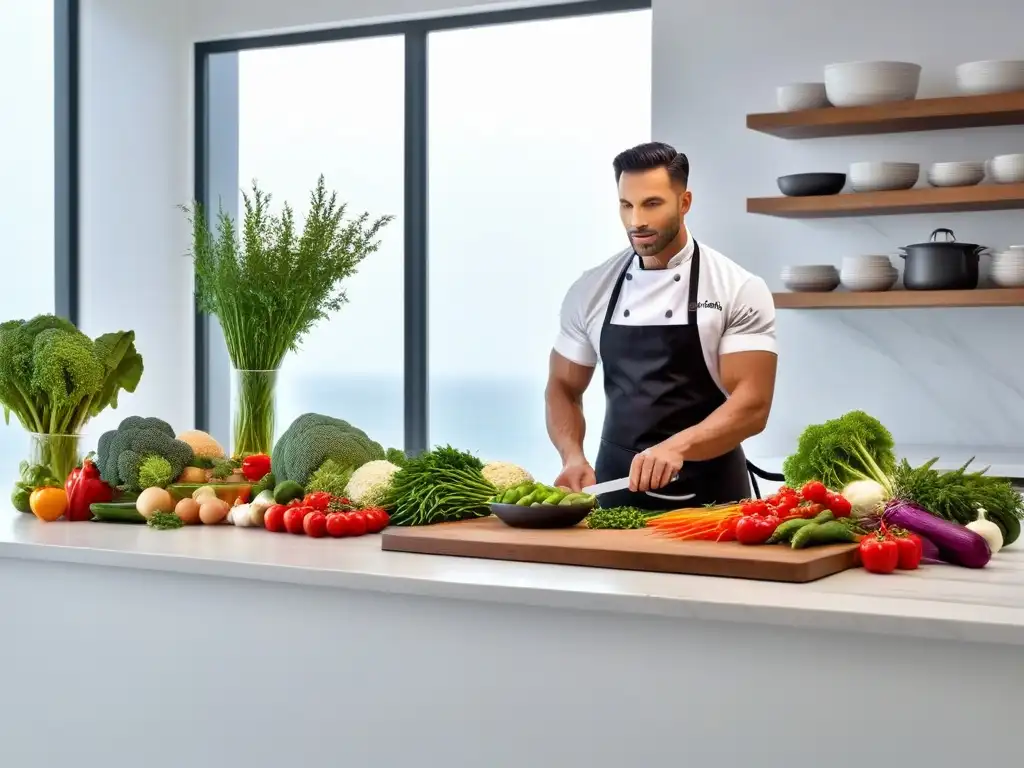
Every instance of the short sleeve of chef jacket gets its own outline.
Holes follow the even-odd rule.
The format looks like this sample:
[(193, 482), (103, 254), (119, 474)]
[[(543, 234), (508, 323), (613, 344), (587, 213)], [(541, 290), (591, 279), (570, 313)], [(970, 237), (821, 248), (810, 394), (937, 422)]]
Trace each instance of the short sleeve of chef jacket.
[[(765, 281), (699, 240), (701, 255), (697, 318), (703, 354), (709, 372), (720, 387), (719, 356), (748, 351), (777, 352), (774, 301)], [(555, 351), (572, 362), (592, 368), (600, 362), (600, 338), (613, 287), (632, 251), (626, 250), (583, 274), (567, 291), (560, 313), (560, 327), (554, 346)], [(612, 323), (633, 325), (656, 324), (686, 324), (687, 318), (688, 288), (692, 249), (689, 245), (678, 257), (671, 260), (662, 284), (645, 293), (637, 293), (652, 275), (626, 282), (612, 319)], [(622, 311), (626, 302), (634, 310), (627, 315)], [(640, 269), (634, 257), (629, 270)]]

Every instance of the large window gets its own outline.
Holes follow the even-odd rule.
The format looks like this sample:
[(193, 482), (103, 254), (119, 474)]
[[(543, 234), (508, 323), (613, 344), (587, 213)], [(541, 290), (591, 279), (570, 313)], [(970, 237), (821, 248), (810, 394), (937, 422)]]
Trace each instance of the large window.
[[(302, 218), (309, 192), (320, 173), (354, 212), (396, 216), (383, 232), (382, 245), (344, 286), (351, 303), (311, 333), (298, 353), (288, 355), (278, 382), (278, 433), (301, 413), (315, 411), (348, 419), (382, 443), (416, 451), (445, 442), (488, 458), (519, 462), (541, 477), (553, 478), (560, 465), (545, 433), (543, 391), (562, 298), (574, 279), (627, 244), (618, 219), (611, 160), (617, 151), (650, 138), (651, 16), (648, 0), (585, 0), (569, 4), (198, 44), (197, 49), (196, 196), (209, 209), (255, 182), (279, 204), (288, 200)], [(200, 324), (197, 348), (197, 426), (228, 442), (231, 392), (228, 360), (215, 323)], [(595, 455), (604, 411), (600, 372), (585, 400), (588, 455)]]
[(403, 446), (403, 247), (404, 37), (390, 36), (245, 52), (239, 56), (239, 177), (242, 188), (250, 188), (253, 180), (279, 204), (289, 201), (301, 223), (308, 207), (308, 198), (320, 173), (354, 214), (366, 210), (374, 217), (388, 213), (397, 217), (383, 229), (380, 250), (368, 256), (344, 287), (350, 302), (332, 319), (317, 326), (304, 341), (300, 352), (287, 355), (279, 377), (277, 429), (280, 434), (295, 417), (310, 411), (329, 414), (351, 421), (388, 446)]
[[(0, 320), (27, 318), (40, 313), (53, 312), (55, 307), (54, 226), (54, 12), (53, 2), (0, 2), (0, 96), (4, 118), (0, 120), (0, 227), (3, 233), (3, 244), (0, 248), (0, 266), (7, 278)], [(14, 416), (9, 427), (0, 419), (0, 487), (7, 490), (20, 461), (28, 457), (29, 440)]]
[[(628, 244), (619, 222), (611, 160), (618, 151), (650, 138), (651, 18), (648, 10), (436, 32), (429, 37), (429, 387), (430, 441), (478, 450), (483, 458), (515, 461), (551, 482), (561, 466), (545, 432), (543, 398), (550, 348), (556, 332), (560, 304), (567, 287), (586, 269), (597, 265)], [(587, 455), (595, 457), (604, 408), (600, 370), (583, 404), (588, 423)]]

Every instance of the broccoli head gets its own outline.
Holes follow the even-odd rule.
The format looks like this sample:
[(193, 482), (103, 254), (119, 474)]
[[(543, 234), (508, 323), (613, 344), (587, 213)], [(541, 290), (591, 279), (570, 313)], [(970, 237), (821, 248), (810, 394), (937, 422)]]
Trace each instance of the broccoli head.
[(158, 457), (164, 459), (169, 466), (170, 481), (176, 478), (194, 459), (192, 448), (186, 443), (175, 438), (175, 433), (171, 425), (161, 419), (132, 416), (123, 420), (116, 429), (104, 433), (98, 441), (96, 465), (100, 468), (101, 477), (107, 484), (138, 492), (148, 486), (142, 481), (158, 480), (168, 473), (167, 469), (153, 459)]
[(119, 390), (134, 391), (142, 374), (142, 359), (134, 347), (134, 332), (121, 332), (104, 335), (93, 341), (65, 318), (44, 314), (27, 321), (15, 320), (0, 324), (0, 398), (7, 422), (13, 412), (25, 428), (34, 432), (74, 434), (79, 432), (86, 421), (108, 407), (116, 407)]
[(278, 481), (292, 480), (305, 487), (314, 472), (330, 458), (337, 466), (348, 469), (357, 469), (368, 462), (385, 458), (385, 452), (382, 446), (374, 441), (363, 431), (340, 419), (313, 413), (307, 413), (297, 418), (279, 439), (272, 453), (272, 470)]

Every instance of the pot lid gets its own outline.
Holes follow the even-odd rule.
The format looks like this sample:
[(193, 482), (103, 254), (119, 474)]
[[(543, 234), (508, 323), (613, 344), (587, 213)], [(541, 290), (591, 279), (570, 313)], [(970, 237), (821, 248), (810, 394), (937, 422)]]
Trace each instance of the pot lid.
[[(968, 249), (978, 249), (982, 247), (979, 244), (958, 242), (953, 231), (947, 228), (938, 228), (933, 231), (928, 242), (916, 243), (904, 247), (904, 249), (917, 248), (947, 247), (959, 250)], [(938, 239), (941, 234), (945, 239)]]

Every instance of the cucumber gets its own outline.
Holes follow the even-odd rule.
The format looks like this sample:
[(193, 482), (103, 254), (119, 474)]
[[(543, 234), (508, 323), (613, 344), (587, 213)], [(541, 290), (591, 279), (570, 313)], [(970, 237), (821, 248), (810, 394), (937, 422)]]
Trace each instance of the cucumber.
[(145, 523), (146, 519), (137, 511), (135, 502), (109, 502), (105, 503), (94, 503), (89, 506), (95, 521), (131, 523)]

